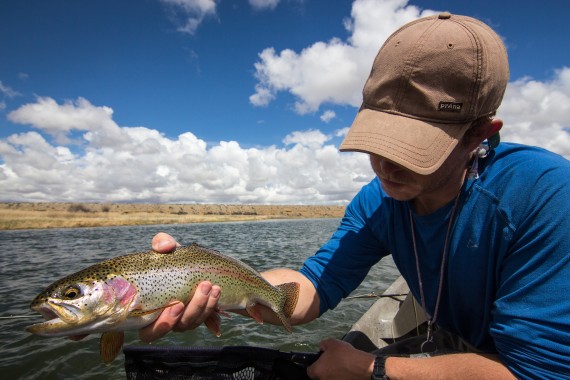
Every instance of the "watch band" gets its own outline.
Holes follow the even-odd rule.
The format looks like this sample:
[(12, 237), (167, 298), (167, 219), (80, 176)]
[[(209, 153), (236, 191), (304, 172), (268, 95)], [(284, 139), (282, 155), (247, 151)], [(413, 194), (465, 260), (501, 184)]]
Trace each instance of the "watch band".
[(390, 380), (388, 376), (386, 374), (385, 366), (386, 360), (388, 356), (382, 355), (375, 357), (373, 371), (371, 376), (371, 380)]

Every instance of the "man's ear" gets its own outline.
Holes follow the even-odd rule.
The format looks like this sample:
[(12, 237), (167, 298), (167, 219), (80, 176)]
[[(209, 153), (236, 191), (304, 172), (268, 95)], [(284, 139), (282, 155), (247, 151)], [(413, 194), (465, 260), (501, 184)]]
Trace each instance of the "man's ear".
[(503, 121), (502, 120), (497, 118), (494, 118), (490, 120), (490, 124), (489, 133), (485, 138), (486, 139), (492, 136), (497, 133), (501, 130), (503, 125)]
[(493, 118), (478, 126), (476, 130), (474, 130), (471, 136), (471, 141), (469, 141), (469, 150), (473, 150), (479, 146), (482, 142), (500, 131), (503, 125), (503, 121), (498, 118)]

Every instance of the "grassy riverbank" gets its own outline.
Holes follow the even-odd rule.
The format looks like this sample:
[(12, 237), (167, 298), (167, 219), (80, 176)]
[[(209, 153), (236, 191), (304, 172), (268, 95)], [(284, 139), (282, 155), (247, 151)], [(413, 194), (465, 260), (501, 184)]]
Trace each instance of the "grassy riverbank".
[(342, 217), (345, 206), (304, 206), (298, 205), (284, 206), (262, 205), (214, 205), (180, 204), (111, 204), (89, 203), (46, 203), (0, 203), (0, 230), (48, 228), (66, 228), (131, 225), (172, 224), (203, 222), (246, 221), (269, 219), (300, 218), (332, 218)]

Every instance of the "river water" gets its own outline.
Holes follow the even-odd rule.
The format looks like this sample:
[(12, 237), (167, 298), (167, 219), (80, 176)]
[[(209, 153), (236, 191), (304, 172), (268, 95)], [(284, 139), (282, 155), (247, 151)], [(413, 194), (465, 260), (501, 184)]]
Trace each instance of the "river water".
[[(304, 259), (311, 255), (328, 239), (339, 223), (339, 219), (302, 219), (252, 222), (96, 228), (0, 231), (0, 317), (30, 314), (29, 303), (42, 290), (53, 281), (87, 266), (112, 257), (149, 249), (152, 236), (159, 231), (168, 232), (183, 244), (196, 243), (242, 260), (259, 271), (279, 267), (298, 269)], [(0, 378), (5, 379), (125, 379), (124, 360), (122, 353), (110, 366), (100, 363), (98, 336), (92, 335), (76, 343), (64, 338), (48, 338), (31, 335), (24, 330), (26, 326), (42, 321), (40, 315), (33, 319), (0, 319)], [(171, 333), (152, 344), (157, 345), (200, 346), (252, 345), (291, 351), (317, 352), (319, 340), (328, 337), (341, 338), (376, 299), (359, 299), (344, 300), (335, 310), (327, 312), (319, 319), (303, 326), (295, 326), (292, 334), (287, 333), (282, 326), (258, 325), (252, 320), (237, 315), (229, 319), (222, 316), (222, 337), (216, 338), (203, 327), (182, 333)], [(364, 282), (353, 294), (359, 294), (384, 291), (398, 275), (391, 259), (383, 259), (381, 263), (372, 269)], [(125, 345), (143, 345), (135, 331), (127, 331)]]

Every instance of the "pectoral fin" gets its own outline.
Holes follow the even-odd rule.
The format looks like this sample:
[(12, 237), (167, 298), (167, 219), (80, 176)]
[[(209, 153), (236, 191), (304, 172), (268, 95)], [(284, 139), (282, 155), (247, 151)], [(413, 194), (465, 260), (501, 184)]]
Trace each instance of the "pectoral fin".
[(100, 342), (100, 354), (102, 361), (106, 364), (110, 364), (114, 360), (121, 350), (124, 342), (124, 332), (105, 332), (101, 335)]
[(246, 311), (250, 317), (251, 317), (259, 324), (263, 324), (263, 318), (260, 310), (254, 307), (257, 305), (254, 303), (246, 306)]
[(167, 305), (156, 308), (149, 310), (135, 310), (131, 311), (128, 315), (129, 319), (131, 317), (139, 317), (147, 315), (163, 310), (167, 308), (175, 305), (179, 303), (179, 301), (174, 301), (167, 304)]
[(204, 322), (209, 331), (217, 337), (221, 337), (221, 323), (219, 315), (215, 314), (206, 319)]

